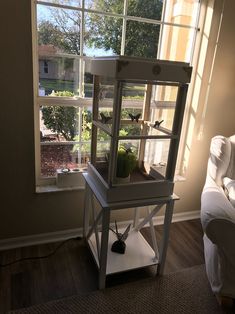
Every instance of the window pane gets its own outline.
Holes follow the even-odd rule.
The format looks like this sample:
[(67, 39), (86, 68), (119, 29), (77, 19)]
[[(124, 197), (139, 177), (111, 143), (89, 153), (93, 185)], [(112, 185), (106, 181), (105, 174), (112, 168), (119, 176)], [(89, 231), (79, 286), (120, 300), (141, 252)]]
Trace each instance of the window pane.
[(101, 1), (89, 0), (85, 0), (85, 8), (91, 9), (103, 12), (110, 12), (114, 13), (123, 14), (124, 4), (124, 0), (107, 0)]
[(104, 77), (100, 77), (100, 81), (98, 99), (98, 120), (104, 125), (111, 131), (112, 125), (113, 110), (114, 100), (114, 80), (109, 78)]
[[(124, 0), (84, 0), (85, 8), (103, 12), (102, 14), (84, 12), (84, 31), (83, 46), (80, 42), (80, 34), (82, 14), (80, 10), (57, 8), (47, 4), (37, 4), (38, 51), (39, 61), (39, 96), (78, 96), (92, 97), (92, 86), (93, 78), (90, 71), (90, 56), (102, 56), (119, 55), (121, 51), (121, 42), (123, 18), (104, 15), (108, 13), (124, 14)], [(46, 105), (40, 108), (41, 167), (41, 175), (46, 176), (55, 176), (57, 169), (83, 167), (90, 158), (91, 118), (91, 107), (82, 108), (62, 105), (50, 106)], [(119, 141), (120, 145), (126, 144), (131, 146), (134, 151), (139, 154), (140, 140), (129, 140), (125, 137), (142, 134), (143, 128), (148, 135), (160, 134), (161, 130), (153, 126), (156, 121), (162, 121), (161, 127), (171, 131), (177, 93), (177, 88), (169, 86), (154, 86), (151, 101), (149, 117), (144, 123), (135, 121), (137, 116), (141, 121), (144, 101), (145, 85), (128, 83), (123, 86), (121, 117), (122, 121), (119, 135), (126, 138)], [(125, 45), (125, 55), (130, 56), (153, 58), (157, 58), (160, 27), (161, 27), (163, 41), (159, 55), (160, 59), (183, 61), (190, 61), (195, 30), (176, 26), (151, 24), (131, 20), (127, 18)], [(165, 1), (166, 8), (164, 22), (195, 26), (199, 0), (183, 0), (181, 1)], [(127, 16), (137, 17), (161, 21), (162, 17), (163, 0), (128, 0)], [(103, 123), (102, 129), (111, 129), (112, 125), (113, 106), (113, 82), (103, 77), (100, 83), (99, 110), (98, 120)], [(145, 171), (149, 174), (150, 170), (154, 173), (153, 167), (160, 167), (167, 162), (167, 154), (169, 146), (169, 141), (146, 141)], [(99, 130), (98, 135), (96, 162), (100, 164), (100, 173), (106, 177), (102, 168), (108, 161), (110, 138), (105, 132)], [(82, 10), (82, 0), (42, 0), (41, 2), (76, 7)], [(81, 57), (81, 44), (83, 48), (83, 56)]]
[(106, 133), (100, 129), (98, 127), (97, 132), (97, 140), (95, 162), (95, 166), (104, 179), (107, 180), (108, 178), (108, 168), (109, 156), (111, 141), (111, 137)]
[(190, 60), (192, 49), (193, 42), (195, 31), (194, 29), (185, 28), (176, 26), (170, 26), (164, 25), (163, 28), (163, 37), (161, 50), (160, 55), (160, 59), (162, 59), (174, 61), (178, 61), (189, 62)]
[(50, 96), (48, 95), (56, 96), (63, 96), (72, 97), (75, 95), (79, 95), (79, 74), (80, 60), (76, 58), (57, 57), (55, 52), (54, 56), (50, 55), (50, 49), (48, 49), (48, 46), (39, 46), (38, 52), (39, 58), (39, 96)]
[(144, 98), (145, 89), (145, 85), (144, 84), (130, 83), (125, 83), (123, 84), (122, 95), (122, 99), (125, 100), (129, 99), (132, 100), (143, 100)]
[(85, 19), (85, 31), (86, 35), (84, 38), (84, 51), (85, 55), (90, 56), (102, 56), (119, 55), (121, 50), (121, 45), (122, 23), (122, 18), (116, 18), (107, 16), (103, 16), (95, 14), (86, 14)]
[(144, 165), (145, 171), (151, 175), (151, 176), (156, 178), (159, 172), (164, 177), (165, 177), (166, 165), (167, 165), (169, 150), (170, 144), (170, 140), (168, 139), (160, 139), (156, 140), (148, 140), (147, 139), (145, 148)]
[(145, 90), (146, 89), (145, 84), (123, 83), (122, 94), (121, 120), (120, 130), (119, 131), (119, 135), (122, 136), (135, 135), (140, 134), (140, 130), (142, 129), (142, 124), (141, 122), (143, 118), (142, 114), (144, 102), (144, 98)]
[(40, 110), (40, 130), (41, 152), (41, 171), (43, 176), (52, 176), (56, 174), (56, 169), (63, 168), (71, 168), (84, 166), (85, 163), (89, 160), (90, 156), (91, 123), (91, 110), (88, 108), (81, 108), (69, 106), (42, 106)]
[(84, 96), (87, 97), (91, 98), (93, 94), (93, 75), (91, 73), (91, 59), (86, 59), (85, 62), (85, 67), (84, 84)]
[(199, 9), (199, 0), (189, 0), (191, 1), (186, 0), (182, 0), (175, 3), (172, 2), (174, 1), (166, 1), (166, 9), (165, 20), (163, 21), (167, 22), (181, 24), (193, 26), (196, 26), (197, 13)]
[(78, 125), (79, 121), (79, 108), (75, 107), (63, 106), (42, 106), (40, 110), (40, 133), (41, 141), (46, 142), (55, 142), (74, 141), (75, 137), (79, 135)]
[(128, 3), (128, 8), (127, 15), (140, 17), (145, 18), (160, 20), (161, 20), (162, 10), (163, 4), (163, 0), (151, 0), (153, 1), (147, 0), (129, 0)]
[(40, 137), (42, 142), (56, 142), (79, 141), (89, 141), (91, 137), (91, 123), (92, 115), (91, 108), (87, 107), (60, 106), (41, 106), (40, 111)]
[(176, 102), (176, 99), (178, 91), (178, 87), (176, 86), (164, 86), (158, 85), (153, 88), (152, 95), (152, 100), (157, 101), (164, 102), (164, 104), (163, 105), (167, 103), (168, 102)]
[(133, 21), (127, 21), (126, 39), (125, 50), (125, 55), (130, 56), (142, 57), (151, 58), (156, 58), (157, 54), (160, 26), (156, 25), (139, 22)]
[(178, 87), (176, 86), (157, 86), (153, 89), (151, 105), (151, 119), (152, 123), (156, 123), (154, 122), (157, 121), (162, 122), (160, 126), (171, 131), (172, 131), (173, 126), (173, 122), (175, 111), (175, 107), (178, 91)]
[(38, 38), (38, 45), (41, 46), (41, 45), (45, 46), (50, 50), (52, 54), (58, 53), (80, 54), (80, 33), (81, 13), (78, 11), (59, 8), (49, 7), (42, 5), (37, 5), (37, 16)]

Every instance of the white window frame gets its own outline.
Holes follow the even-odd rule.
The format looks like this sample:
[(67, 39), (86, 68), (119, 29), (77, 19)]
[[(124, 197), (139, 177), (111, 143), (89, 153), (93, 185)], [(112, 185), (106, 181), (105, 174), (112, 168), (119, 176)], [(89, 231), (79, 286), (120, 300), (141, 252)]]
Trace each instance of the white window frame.
[[(162, 16), (161, 21), (139, 17), (131, 16), (127, 16), (128, 0), (124, 0), (124, 12), (121, 14), (110, 12), (103, 12), (91, 9), (85, 8), (85, 1), (82, 0), (82, 7), (76, 7), (35, 0), (31, 0), (32, 8), (32, 23), (33, 45), (33, 65), (34, 87), (34, 94), (35, 140), (35, 162), (36, 184), (38, 186), (55, 184), (55, 177), (41, 177), (40, 146), (39, 109), (41, 105), (51, 105), (76, 106), (79, 108), (92, 105), (92, 98), (84, 98), (84, 70), (83, 63), (85, 59), (92, 59), (83, 55), (84, 45), (84, 17), (85, 13), (93, 13), (105, 16), (109, 16), (123, 19), (121, 45), (121, 55), (125, 54), (126, 25), (129, 20), (163, 26), (161, 25), (175, 26), (194, 30), (194, 35), (192, 39), (192, 48), (189, 63), (193, 63), (196, 41), (198, 30), (198, 24), (201, 7), (201, 3), (206, 0), (199, 1), (198, 15), (196, 18), (196, 24), (193, 26), (182, 24), (172, 23), (165, 21), (166, 8), (166, 4), (168, 0), (164, 0), (163, 3)], [(39, 80), (37, 42), (37, 4), (58, 8), (75, 10), (81, 12), (80, 50), (80, 55), (60, 54), (61, 57), (72, 58), (77, 58), (80, 64), (79, 69), (79, 95), (72, 98), (66, 97), (57, 97), (39, 96), (38, 92)], [(160, 27), (158, 50), (156, 58), (161, 59), (161, 49), (163, 40), (162, 33), (162, 27)], [(182, 158), (182, 152), (180, 149), (178, 159)], [(73, 144), (82, 143), (79, 141), (72, 141)], [(51, 143), (50, 144), (56, 145), (59, 143)], [(79, 130), (79, 134), (81, 134), (81, 130)], [(184, 138), (186, 134), (182, 134)], [(64, 143), (69, 145), (69, 142)]]

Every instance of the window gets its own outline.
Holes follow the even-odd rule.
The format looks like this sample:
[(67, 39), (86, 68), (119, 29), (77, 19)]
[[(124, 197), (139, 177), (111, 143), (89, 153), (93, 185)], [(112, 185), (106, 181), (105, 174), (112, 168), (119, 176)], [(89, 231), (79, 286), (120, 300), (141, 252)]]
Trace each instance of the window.
[(47, 74), (48, 74), (48, 62), (46, 61), (44, 61), (44, 73)]
[[(32, 0), (35, 19), (34, 35), (35, 60), (34, 64), (35, 74), (35, 110), (36, 164), (37, 184), (42, 184), (47, 179), (54, 178), (58, 168), (85, 168), (90, 156), (92, 89), (92, 76), (90, 72), (90, 61), (93, 56), (112, 55), (123, 55), (180, 61), (191, 62), (193, 56), (195, 40), (198, 29), (198, 19), (200, 7), (198, 0), (85, 0)], [(152, 92), (152, 115), (159, 120), (164, 120), (167, 125), (171, 123), (171, 117), (175, 102), (175, 92), (174, 87), (157, 87)], [(123, 116), (139, 114), (140, 103), (143, 101), (146, 85), (127, 85), (123, 97)], [(104, 99), (101, 111), (107, 116), (111, 113), (112, 83), (104, 79)], [(106, 138), (101, 135), (100, 140), (104, 145), (108, 145)], [(163, 155), (162, 149), (160, 144), (159, 151)]]

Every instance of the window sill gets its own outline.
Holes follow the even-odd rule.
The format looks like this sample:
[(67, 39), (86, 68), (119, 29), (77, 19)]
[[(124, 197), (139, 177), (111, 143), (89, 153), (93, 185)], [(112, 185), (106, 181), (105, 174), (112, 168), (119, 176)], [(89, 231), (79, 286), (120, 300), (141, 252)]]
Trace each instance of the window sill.
[(85, 188), (85, 186), (80, 186), (62, 187), (58, 187), (55, 185), (46, 185), (42, 186), (37, 186), (36, 188), (36, 192), (37, 194), (46, 193), (51, 193), (67, 191), (75, 191), (84, 190)]
[[(36, 192), (37, 194), (46, 193), (50, 193), (68, 191), (76, 191), (85, 190), (85, 185), (74, 186), (66, 187), (59, 187), (54, 184), (38, 186), (36, 186)], [(186, 178), (180, 175), (175, 175), (174, 180), (174, 182), (182, 182), (186, 181)]]

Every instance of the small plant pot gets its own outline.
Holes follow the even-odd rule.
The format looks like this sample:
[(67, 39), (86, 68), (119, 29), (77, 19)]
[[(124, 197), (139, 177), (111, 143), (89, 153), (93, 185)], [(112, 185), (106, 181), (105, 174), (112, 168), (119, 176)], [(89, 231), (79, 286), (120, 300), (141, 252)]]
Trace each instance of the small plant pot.
[(130, 174), (129, 176), (124, 178), (122, 177), (116, 177), (117, 183), (120, 184), (129, 183), (130, 181)]
[(123, 254), (124, 254), (126, 249), (126, 245), (124, 241), (120, 240), (115, 241), (112, 245), (111, 250), (111, 251), (116, 253)]

